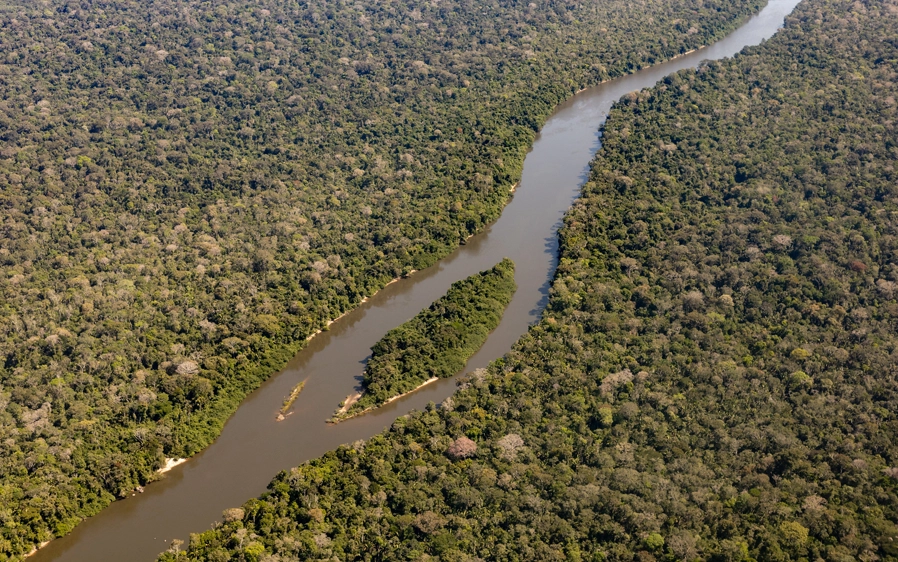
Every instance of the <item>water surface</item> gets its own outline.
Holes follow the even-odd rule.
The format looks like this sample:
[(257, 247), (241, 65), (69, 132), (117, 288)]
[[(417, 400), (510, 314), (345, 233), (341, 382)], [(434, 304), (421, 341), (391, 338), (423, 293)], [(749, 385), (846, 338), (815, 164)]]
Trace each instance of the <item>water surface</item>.
[[(481, 350), (468, 361), (468, 371), (502, 356), (536, 322), (548, 299), (548, 288), (557, 264), (557, 229), (588, 175), (588, 164), (600, 146), (600, 129), (613, 102), (625, 94), (651, 86), (671, 72), (697, 66), (703, 60), (732, 56), (747, 45), (757, 44), (772, 35), (800, 0), (770, 0), (769, 6), (720, 42), (682, 57), (584, 91), (560, 105), (542, 129), (524, 163), (522, 181), (502, 215), (494, 224), (436, 265), (393, 284), (332, 325), (330, 330), (315, 337), (283, 370), (246, 398), (214, 444), (168, 473), (164, 479), (148, 486), (143, 494), (114, 503), (98, 515), (81, 523), (73, 532), (41, 549), (29, 562), (151, 561), (176, 538), (186, 540), (189, 533), (207, 530), (226, 508), (238, 506), (263, 492), (275, 474), (351, 441), (368, 438), (388, 426), (396, 417), (446, 398), (456, 388), (453, 379), (440, 380), (375, 412), (335, 425), (324, 424), (337, 406), (356, 386), (371, 346), (389, 330), (412, 317), (446, 292), (452, 283), (490, 267), (505, 257), (515, 260), (518, 289), (501, 322)], [(274, 421), (284, 399), (296, 384), (306, 378), (308, 382), (285, 421)]]

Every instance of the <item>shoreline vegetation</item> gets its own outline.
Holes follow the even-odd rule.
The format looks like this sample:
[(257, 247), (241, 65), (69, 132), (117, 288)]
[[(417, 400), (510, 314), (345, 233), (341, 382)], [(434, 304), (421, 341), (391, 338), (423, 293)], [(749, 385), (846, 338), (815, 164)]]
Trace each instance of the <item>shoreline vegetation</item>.
[[(697, 51), (707, 48), (708, 45), (701, 45), (694, 48), (669, 58), (663, 61), (659, 61), (659, 64), (676, 60), (689, 55)], [(583, 87), (575, 91), (574, 95), (580, 94), (590, 89), (614, 80), (617, 77), (612, 77), (591, 85)], [(512, 192), (516, 189), (517, 185), (516, 183), (512, 188)]]
[[(419, 270), (417, 269), (412, 269), (405, 274), (396, 277), (389, 281), (382, 287), (374, 292), (372, 295), (363, 297), (358, 304), (348, 309), (337, 317), (327, 321), (324, 328), (316, 330), (306, 338), (307, 342), (329, 329), (331, 325), (358, 309), (358, 307), (370, 300), (386, 288), (402, 280), (410, 277)], [(470, 235), (473, 236), (477, 233)]]
[(349, 396), (327, 422), (336, 423), (361, 415), (409, 394), (438, 379), (452, 376), (462, 370), (470, 357), (480, 349), (491, 331), (497, 327), (516, 289), (513, 262), (507, 257), (491, 269), (478, 273), (453, 284), (445, 295), (410, 320), (390, 331), (372, 347), (372, 354), (363, 373), (362, 391)]
[(41, 549), (48, 545), (51, 541), (47, 540), (40, 543), (36, 546), (32, 548), (32, 550), (25, 554), (25, 558), (28, 558), (36, 554)]
[[(134, 3), (101, 13), (65, 12), (31, 4), (0, 14), (0, 48), (11, 54), (0, 66), (7, 79), (0, 116), (7, 132), (0, 161), (4, 218), (0, 265), (0, 357), (0, 434), (0, 482), (7, 490), (40, 490), (40, 494), (3, 494), (14, 522), (0, 530), (0, 555), (17, 558), (47, 538), (66, 535), (82, 520), (153, 479), (158, 457), (189, 457), (210, 444), (247, 394), (283, 367), (312, 334), (404, 271), (430, 266), (499, 216), (535, 135), (554, 107), (581, 87), (638, 70), (726, 34), (764, 3), (758, 0), (713, 0), (713, 9), (695, 10), (690, 2), (650, 2), (637, 8), (620, 0), (597, 6), (562, 1), (542, 9), (490, 5), (489, 14), (442, 5), (405, 6), (394, 12), (340, 2), (330, 8), (262, 1), (249, 11), (241, 0), (225, 0), (190, 13), (188, 26), (170, 2)], [(337, 37), (361, 36), (362, 46), (345, 42), (335, 51)], [(37, 459), (40, 470), (20, 471), (22, 459)], [(152, 37), (141, 31), (148, 16), (155, 22)], [(416, 26), (400, 21), (414, 13)], [(296, 72), (311, 65), (321, 71)]]
[(386, 405), (407, 396), (428, 385), (439, 380), (439, 377), (432, 377), (422, 383), (416, 387), (408, 391), (401, 394), (396, 395), (386, 400), (382, 405)]
[(379, 406), (373, 406), (361, 411), (359, 411), (347, 416), (342, 416), (364, 395), (364, 390), (357, 391), (352, 393), (342, 402), (332, 418), (326, 421), (333, 424), (348, 420), (357, 417), (393, 402), (411, 394), (428, 385), (439, 380), (439, 377), (434, 377), (425, 381), (416, 387), (408, 391), (390, 398)]

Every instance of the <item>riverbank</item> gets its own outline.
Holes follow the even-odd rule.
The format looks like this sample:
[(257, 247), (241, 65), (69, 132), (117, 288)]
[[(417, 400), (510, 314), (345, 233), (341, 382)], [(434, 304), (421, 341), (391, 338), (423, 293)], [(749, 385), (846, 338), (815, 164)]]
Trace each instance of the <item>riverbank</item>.
[[(674, 56), (658, 64), (666, 64), (688, 56), (692, 54), (708, 47), (707, 45), (702, 45), (696, 48), (691, 49), (683, 53)], [(611, 78), (601, 81), (594, 85), (582, 88), (574, 92), (575, 96), (594, 88), (620, 79), (621, 77)], [(516, 183), (512, 189), (512, 193), (517, 186)], [(640, 69), (641, 70), (651, 68), (651, 66)]]
[(354, 311), (360, 306), (378, 294), (386, 288), (401, 280), (409, 277), (418, 271), (417, 269), (412, 269), (407, 274), (394, 278), (377, 291), (370, 297), (365, 297), (355, 306), (347, 310), (337, 317), (327, 322), (325, 328), (317, 330), (306, 338), (306, 341), (310, 341), (318, 335), (327, 330), (333, 324)]
[(35, 547), (29, 552), (25, 555), (25, 558), (29, 558), (38, 553), (38, 551), (48, 545), (52, 541), (44, 541), (39, 544), (39, 545)]
[(166, 458), (166, 464), (155, 472), (158, 474), (162, 474), (166, 473), (170, 471), (177, 466), (187, 462), (189, 460), (186, 458)]
[(430, 384), (439, 380), (438, 376), (429, 379), (413, 389), (407, 392), (398, 395), (391, 398), (387, 399), (381, 407), (385, 405), (389, 404), (399, 399), (409, 395), (426, 386)]
[(413, 389), (388, 399), (382, 405), (373, 406), (345, 417), (337, 417), (346, 413), (352, 405), (356, 403), (363, 395), (365, 391), (356, 392), (348, 396), (341, 407), (335, 413), (334, 417), (327, 420), (328, 423), (335, 424), (355, 418), (378, 409), (404, 397), (410, 395), (424, 387), (439, 380), (441, 380), (437, 377), (433, 377), (424, 382)]

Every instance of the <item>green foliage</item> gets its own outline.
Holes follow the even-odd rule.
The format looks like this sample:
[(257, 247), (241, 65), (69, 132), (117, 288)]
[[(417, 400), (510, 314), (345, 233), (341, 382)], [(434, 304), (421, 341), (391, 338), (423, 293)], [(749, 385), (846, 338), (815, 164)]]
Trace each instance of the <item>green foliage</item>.
[[(545, 316), (488, 375), (466, 378), (447, 406), (404, 417), (370, 441), (343, 448), (277, 476), (264, 497), (250, 502), (254, 516), (207, 531), (183, 559), (210, 561), (218, 548), (236, 554), (236, 533), (256, 533), (271, 553), (284, 559), (412, 559), (567, 560), (894, 560), (898, 554), (898, 386), (894, 366), (898, 340), (898, 184), (895, 167), (898, 143), (898, 3), (843, 0), (805, 0), (776, 37), (740, 56), (673, 76), (654, 88), (628, 97), (612, 113), (583, 196), (565, 219), (560, 264)], [(477, 444), (475, 453), (461, 458), (448, 452), (463, 436)], [(327, 510), (320, 520), (307, 516), (314, 507)]]
[(410, 320), (389, 332), (372, 347), (372, 354), (363, 373), (364, 395), (349, 408), (336, 414), (335, 420), (347, 418), (383, 404), (391, 399), (414, 389), (430, 379), (451, 377), (463, 369), (467, 361), (483, 344), (489, 335), (498, 325), (517, 288), (514, 279), (514, 263), (506, 258), (494, 267), (454, 283), (445, 295)]
[(215, 2), (70, 0), (0, 1), (0, 522), (0, 558), (19, 555), (151, 479), (166, 456), (188, 456), (210, 443), (244, 396), (286, 363), (310, 335), (396, 277), (431, 264), (498, 215), (538, 129), (555, 105), (578, 89), (709, 43), (759, 6), (760, 0), (555, 1), (546, 3), (453, 0), (382, 3), (219, 0)]
[(651, 551), (659, 551), (663, 548), (664, 544), (664, 539), (662, 535), (656, 532), (654, 532), (649, 534), (646, 538), (644, 542), (645, 546)]
[(598, 409), (598, 420), (601, 426), (607, 428), (611, 427), (613, 423), (613, 409), (611, 405), (604, 405)]
[(813, 382), (811, 378), (808, 374), (803, 371), (797, 371), (789, 375), (788, 382), (791, 388), (798, 389), (802, 387), (811, 385)]
[(254, 541), (248, 544), (243, 550), (244, 559), (248, 562), (258, 562), (265, 553), (265, 548), (262, 543)]
[(783, 538), (786, 544), (794, 546), (800, 546), (804, 545), (808, 538), (809, 534), (809, 530), (800, 523), (793, 521), (783, 521), (779, 527), (779, 531)]

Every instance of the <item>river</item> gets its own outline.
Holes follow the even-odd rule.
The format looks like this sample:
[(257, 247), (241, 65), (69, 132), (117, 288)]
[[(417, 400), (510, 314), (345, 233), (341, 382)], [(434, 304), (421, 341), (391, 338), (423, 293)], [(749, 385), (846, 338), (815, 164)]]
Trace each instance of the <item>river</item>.
[[(469, 361), (467, 370), (483, 366), (505, 354), (538, 318), (548, 299), (548, 289), (557, 264), (557, 229), (588, 175), (588, 164), (600, 146), (600, 129), (613, 102), (625, 94), (651, 86), (671, 72), (696, 66), (703, 60), (730, 57), (746, 46), (757, 44), (773, 34), (800, 0), (770, 0), (768, 6), (720, 42), (669, 62), (587, 89), (560, 105), (545, 124), (525, 160), (521, 182), (499, 220), (436, 265), (390, 285), (316, 337), (283, 370), (250, 395), (228, 422), (217, 442), (165, 475), (163, 479), (146, 487), (145, 493), (113, 503), (98, 515), (81, 523), (72, 533), (45, 546), (28, 562), (151, 561), (176, 538), (186, 540), (189, 533), (203, 531), (219, 520), (224, 509), (238, 506), (263, 492), (275, 474), (351, 441), (368, 438), (387, 427), (396, 417), (446, 398), (456, 388), (454, 379), (440, 380), (373, 413), (335, 425), (324, 422), (357, 384), (371, 346), (389, 330), (407, 320), (441, 296), (452, 283), (494, 265), (505, 256), (515, 260), (518, 289), (501, 322), (482, 349)], [(286, 395), (302, 379), (308, 382), (293, 407), (294, 413), (278, 423), (275, 419)]]

